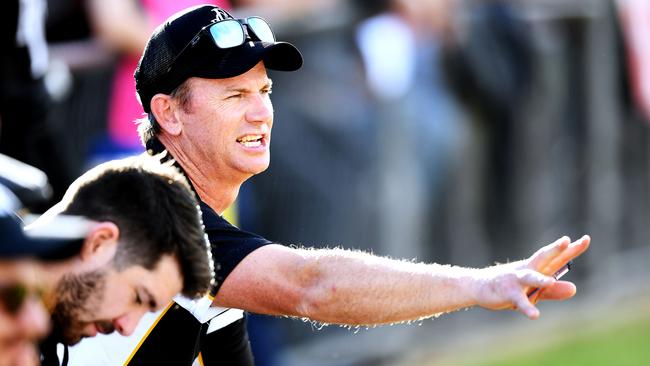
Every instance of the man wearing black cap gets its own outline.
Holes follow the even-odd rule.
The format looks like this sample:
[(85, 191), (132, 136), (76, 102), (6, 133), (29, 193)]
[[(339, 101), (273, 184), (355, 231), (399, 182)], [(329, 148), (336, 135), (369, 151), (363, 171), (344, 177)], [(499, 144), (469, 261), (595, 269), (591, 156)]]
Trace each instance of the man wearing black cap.
[(66, 235), (58, 219), (48, 225), (49, 231), (40, 235), (35, 231), (28, 233), (23, 232), (19, 219), (13, 213), (21, 208), (21, 204), (9, 189), (0, 183), (0, 236), (2, 240), (0, 247), (0, 366), (23, 365), (27, 366), (39, 364), (35, 343), (46, 335), (49, 329), (49, 315), (39, 295), (40, 289), (39, 279), (44, 273), (41, 267), (46, 260), (60, 260), (80, 249), (75, 240)]
[(204, 364), (253, 365), (241, 309), (257, 313), (294, 316), (329, 323), (354, 325), (385, 324), (429, 317), (439, 313), (477, 305), (492, 309), (517, 309), (532, 319), (540, 314), (526, 294), (530, 287), (543, 287), (541, 299), (567, 299), (575, 293), (575, 287), (572, 283), (555, 280), (548, 276), (587, 249), (590, 237), (584, 237), (572, 244), (566, 236), (543, 248), (526, 260), (480, 270), (393, 260), (364, 253), (337, 249), (297, 249), (279, 245), (230, 225), (220, 215), (236, 198), (242, 182), (268, 168), (273, 111), (270, 96), (272, 83), (265, 70), (295, 71), (302, 66), (302, 56), (292, 44), (276, 41), (268, 24), (260, 18), (235, 19), (220, 8), (206, 5), (188, 9), (173, 16), (155, 30), (148, 43), (135, 74), (138, 95), (148, 116), (138, 127), (143, 141), (150, 154), (167, 150), (187, 175), (200, 198), (205, 227), (211, 243), (213, 255), (220, 264), (216, 271), (217, 284), (213, 289), (213, 305), (219, 307), (217, 317), (206, 316), (190, 303), (164, 314), (129, 358), (131, 365), (159, 364), (190, 365), (198, 355)]
[[(131, 335), (141, 317), (148, 312), (162, 310), (178, 292), (189, 298), (205, 296), (213, 282), (213, 266), (196, 199), (185, 178), (177, 169), (169, 164), (160, 164), (156, 158), (142, 156), (102, 164), (85, 173), (72, 184), (60, 202), (23, 229), (12, 219), (1, 218), (0, 223), (3, 240), (0, 250), (2, 258), (18, 258), (27, 253), (60, 260), (39, 267), (42, 297), (53, 324), (51, 335), (39, 345), (44, 365), (60, 365), (57, 344), (74, 345), (84, 338), (116, 331), (122, 335)], [(63, 347), (63, 364), (67, 364), (67, 347)]]

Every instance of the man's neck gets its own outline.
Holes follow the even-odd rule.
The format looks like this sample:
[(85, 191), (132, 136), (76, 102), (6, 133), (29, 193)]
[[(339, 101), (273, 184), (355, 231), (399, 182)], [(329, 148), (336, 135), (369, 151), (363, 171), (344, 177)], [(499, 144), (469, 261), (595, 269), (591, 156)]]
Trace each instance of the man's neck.
[(190, 174), (190, 180), (201, 200), (213, 209), (218, 215), (222, 215), (224, 211), (234, 203), (238, 195), (240, 184), (234, 185), (221, 184), (217, 182), (208, 182), (207, 184), (203, 184), (194, 180)]
[(226, 176), (219, 174), (212, 169), (205, 170), (198, 165), (194, 163), (190, 157), (184, 154), (182, 150), (176, 149), (173, 145), (168, 147), (168, 151), (173, 158), (180, 166), (201, 200), (213, 209), (216, 213), (220, 215), (229, 207), (233, 204), (237, 197), (241, 186), (248, 177), (244, 177)]

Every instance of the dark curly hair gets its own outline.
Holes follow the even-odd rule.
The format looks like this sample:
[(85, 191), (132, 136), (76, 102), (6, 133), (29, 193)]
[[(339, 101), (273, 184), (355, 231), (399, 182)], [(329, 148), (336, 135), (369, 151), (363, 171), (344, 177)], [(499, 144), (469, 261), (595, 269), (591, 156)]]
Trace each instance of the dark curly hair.
[(104, 163), (90, 170), (77, 179), (70, 187), (60, 203), (60, 212), (69, 215), (79, 215), (95, 221), (110, 221), (117, 225), (120, 231), (120, 239), (114, 262), (118, 270), (134, 265), (140, 265), (150, 270), (154, 269), (162, 256), (166, 254), (173, 255), (179, 262), (183, 277), (182, 295), (194, 298), (205, 295), (214, 283), (214, 270), (209, 243), (203, 229), (201, 215), (195, 195), (184, 176), (171, 163), (159, 164), (160, 157), (149, 157), (144, 155)]

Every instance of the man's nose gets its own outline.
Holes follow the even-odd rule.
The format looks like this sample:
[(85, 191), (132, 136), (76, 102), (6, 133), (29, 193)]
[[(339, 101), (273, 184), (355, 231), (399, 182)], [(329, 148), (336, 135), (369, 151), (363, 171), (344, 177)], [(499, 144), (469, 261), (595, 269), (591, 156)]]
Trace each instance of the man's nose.
[(113, 324), (115, 328), (120, 334), (124, 336), (128, 336), (132, 334), (137, 326), (138, 323), (143, 316), (146, 311), (133, 311), (135, 312), (128, 313), (113, 320)]
[(264, 122), (271, 121), (273, 117), (273, 109), (272, 104), (268, 96), (262, 95), (256, 95), (251, 98), (251, 104), (246, 114), (247, 119), (252, 122)]
[(50, 326), (49, 316), (40, 299), (34, 298), (29, 298), (24, 304), (21, 310), (17, 315), (17, 319), (19, 327), (19, 332), (27, 338), (33, 340), (42, 338), (49, 332)]

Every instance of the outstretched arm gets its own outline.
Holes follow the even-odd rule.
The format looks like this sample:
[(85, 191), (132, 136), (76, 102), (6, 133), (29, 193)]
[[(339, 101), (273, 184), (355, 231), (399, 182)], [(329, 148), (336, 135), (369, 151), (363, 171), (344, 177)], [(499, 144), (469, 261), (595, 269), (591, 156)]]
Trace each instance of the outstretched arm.
[(589, 247), (590, 238), (585, 236), (572, 244), (566, 236), (539, 250), (529, 258), (521, 261), (480, 269), (465, 268), (445, 265), (416, 263), (379, 257), (367, 253), (338, 249), (297, 249), (274, 245), (265, 246), (248, 255), (233, 271), (224, 282), (215, 300), (215, 305), (238, 308), (257, 313), (303, 317), (327, 323), (355, 325), (384, 324), (419, 319), (472, 306), (480, 306), (495, 310), (516, 308), (532, 319), (539, 317), (539, 311), (525, 294), (533, 287), (543, 288), (539, 298), (561, 300), (573, 296), (577, 288), (571, 283), (556, 280), (548, 276), (585, 251)]

